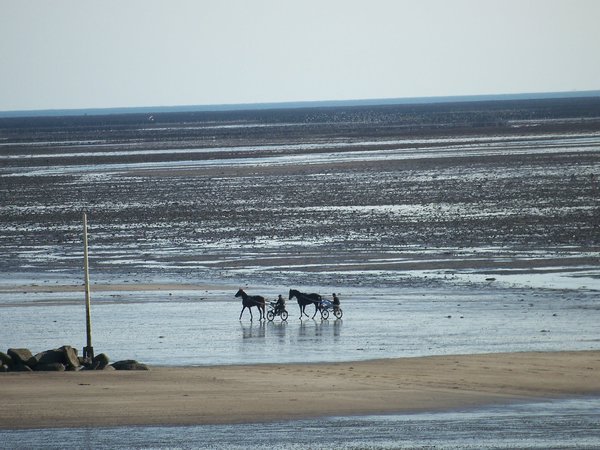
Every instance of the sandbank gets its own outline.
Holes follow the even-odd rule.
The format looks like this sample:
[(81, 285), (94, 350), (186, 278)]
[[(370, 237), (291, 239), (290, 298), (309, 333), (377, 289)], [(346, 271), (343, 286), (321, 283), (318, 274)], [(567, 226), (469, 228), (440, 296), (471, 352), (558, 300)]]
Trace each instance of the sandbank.
[(578, 351), (574, 352), (535, 352), (402, 358), (340, 363), (239, 365), (203, 367), (152, 367), (150, 371), (102, 371), (47, 373), (1, 373), (0, 380), (2, 391), (2, 407), (0, 411), (0, 429), (145, 425), (182, 425), (258, 422), (298, 419), (312, 417), (438, 411), (547, 398), (600, 395), (600, 351)]

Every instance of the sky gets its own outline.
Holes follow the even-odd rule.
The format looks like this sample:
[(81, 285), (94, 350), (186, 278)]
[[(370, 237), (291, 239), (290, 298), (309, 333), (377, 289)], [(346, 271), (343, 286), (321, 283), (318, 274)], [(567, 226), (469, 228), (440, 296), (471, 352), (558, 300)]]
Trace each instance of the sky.
[(600, 90), (600, 0), (160, 0), (0, 0), (0, 111), (152, 106), (198, 105), (476, 95)]

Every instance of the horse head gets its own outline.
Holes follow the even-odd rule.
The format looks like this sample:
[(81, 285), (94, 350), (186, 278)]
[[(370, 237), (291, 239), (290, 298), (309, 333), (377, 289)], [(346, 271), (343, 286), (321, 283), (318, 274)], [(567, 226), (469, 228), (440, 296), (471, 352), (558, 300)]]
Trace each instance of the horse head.
[(243, 291), (244, 290), (240, 288), (236, 294), (235, 293), (235, 297), (239, 297), (244, 295), (246, 293)]
[(297, 290), (291, 289), (290, 288), (289, 295), (289, 299), (290, 301), (293, 297), (297, 296), (298, 292)]

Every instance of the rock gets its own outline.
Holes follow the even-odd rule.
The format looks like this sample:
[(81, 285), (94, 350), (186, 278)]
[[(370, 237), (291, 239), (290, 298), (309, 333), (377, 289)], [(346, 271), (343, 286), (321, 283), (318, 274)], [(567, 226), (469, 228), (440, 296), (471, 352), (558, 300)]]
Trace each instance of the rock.
[(124, 360), (113, 363), (112, 366), (117, 370), (149, 370), (148, 366), (144, 364), (138, 362), (134, 360)]
[(117, 370), (122, 370), (121, 367), (122, 367), (133, 364), (137, 364), (138, 362), (135, 360), (122, 360), (120, 361), (115, 362), (111, 365)]
[(5, 353), (1, 352), (0, 353), (0, 365), (4, 365), (10, 368), (13, 364), (13, 361), (11, 357)]
[(60, 363), (64, 365), (66, 362), (65, 355), (62, 350), (55, 349), (53, 350), (49, 350), (39, 353), (34, 356), (37, 361), (36, 368), (37, 371), (37, 365), (45, 365), (49, 364)]
[(38, 362), (34, 357), (29, 349), (23, 348), (19, 348), (15, 349), (11, 348), (6, 353), (14, 360), (15, 364), (19, 362), (27, 366), (32, 367)]
[(69, 346), (63, 346), (58, 350), (62, 350), (64, 353), (67, 367), (74, 368), (78, 368), (80, 365), (76, 350), (73, 347)]
[(100, 354), (95, 356), (93, 360), (94, 365), (98, 364), (96, 368), (99, 370), (103, 370), (105, 368), (109, 365), (109, 359), (107, 355), (103, 353)]
[(87, 370), (149, 370), (149, 367), (134, 360), (124, 360), (117, 363), (117, 368), (109, 364), (110, 360), (106, 354), (102, 353), (94, 357), (92, 361), (86, 361), (78, 356), (76, 348), (66, 345), (56, 349), (46, 350), (33, 356), (30, 350), (23, 348), (14, 348), (8, 349), (7, 353), (0, 352), (0, 372), (13, 371), (75, 371), (84, 369)]
[(33, 372), (33, 369), (29, 366), (20, 361), (17, 361), (10, 370), (17, 372)]
[(57, 362), (52, 363), (38, 364), (35, 366), (35, 370), (38, 371), (65, 371), (66, 369), (65, 365), (61, 363)]

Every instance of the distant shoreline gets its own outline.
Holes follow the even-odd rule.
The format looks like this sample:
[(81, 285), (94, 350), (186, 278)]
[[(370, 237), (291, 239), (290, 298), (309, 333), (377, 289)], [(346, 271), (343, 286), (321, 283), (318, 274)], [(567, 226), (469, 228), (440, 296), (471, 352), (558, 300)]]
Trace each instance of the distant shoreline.
[(29, 110), (0, 111), (0, 118), (48, 117), (98, 115), (114, 115), (192, 112), (216, 112), (262, 110), (317, 108), (368, 106), (403, 105), (417, 105), (443, 103), (485, 102), (494, 101), (558, 99), (600, 97), (600, 90), (591, 90), (589, 91), (574, 91), (481, 95), (443, 96), (394, 98), (305, 101), (252, 103), (232, 104), (189, 105), (123, 107), (91, 108), (57, 109)]
[(238, 365), (202, 367), (152, 367), (150, 371), (101, 371), (46, 373), (1, 373), (0, 378), (3, 388), (3, 407), (0, 411), (0, 429), (15, 429), (154, 425), (186, 425), (265, 422), (329, 416), (439, 411), (548, 398), (600, 395), (600, 351), (541, 352), (437, 356), (336, 363)]

